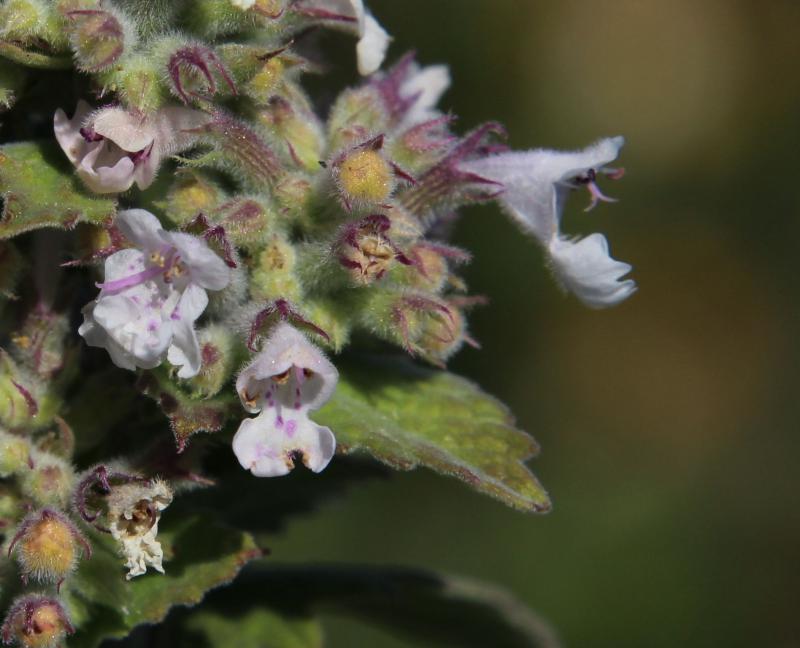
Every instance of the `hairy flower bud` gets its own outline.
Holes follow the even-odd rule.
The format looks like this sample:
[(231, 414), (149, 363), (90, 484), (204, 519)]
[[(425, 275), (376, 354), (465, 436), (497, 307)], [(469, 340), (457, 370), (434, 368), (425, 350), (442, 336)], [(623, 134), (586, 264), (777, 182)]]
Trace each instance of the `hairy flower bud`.
[(202, 213), (209, 214), (224, 198), (224, 191), (215, 182), (198, 171), (190, 169), (180, 169), (175, 175), (175, 179), (168, 193), (167, 200), (171, 217), (182, 225), (188, 223)]
[(126, 36), (122, 21), (110, 11), (105, 9), (74, 8), (63, 10), (63, 14), (67, 20), (69, 39), (75, 55), (79, 69), (88, 72), (98, 72), (106, 69), (113, 65), (123, 53), (126, 43)]
[(251, 285), (251, 290), (257, 299), (267, 301), (283, 298), (295, 302), (301, 294), (301, 287), (295, 274), (296, 256), (295, 248), (284, 235), (275, 233), (269, 240), (258, 257), (257, 264), (253, 270)]
[(170, 56), (167, 67), (173, 93), (185, 103), (189, 104), (196, 99), (210, 100), (217, 92), (220, 85), (218, 79), (224, 82), (231, 94), (236, 95), (237, 89), (232, 77), (214, 50), (202, 45), (190, 45), (179, 49)]
[(66, 613), (59, 600), (38, 594), (21, 596), (10, 607), (0, 631), (4, 643), (9, 645), (13, 642), (24, 648), (53, 648), (59, 644), (65, 635), (73, 634), (74, 630)]
[(24, 438), (0, 430), (0, 478), (5, 478), (29, 468), (31, 448), (30, 443)]
[(394, 173), (391, 165), (382, 154), (383, 136), (377, 136), (339, 155), (331, 164), (331, 170), (345, 207), (380, 204), (389, 198), (395, 187)]
[(258, 119), (274, 137), (278, 141), (285, 142), (286, 153), (296, 165), (310, 171), (318, 170), (324, 142), (321, 124), (303, 98), (299, 100), (297, 96), (293, 102), (282, 96), (275, 96), (270, 98), (266, 106), (259, 111)]
[(9, 429), (31, 428), (37, 425), (40, 412), (40, 400), (37, 387), (34, 383), (32, 377), (22, 370), (6, 351), (0, 348), (0, 424)]
[(91, 548), (88, 542), (68, 518), (56, 510), (46, 508), (30, 514), (21, 523), (9, 547), (9, 557), (15, 552), (22, 576), (26, 582), (30, 577), (41, 582), (60, 582), (72, 572), (81, 554), (91, 555)]
[(53, 9), (52, 3), (42, 0), (8, 0), (0, 6), (0, 40), (13, 42), (25, 46), (47, 43), (51, 46), (58, 47), (65, 43), (61, 33), (58, 16)]
[(368, 285), (382, 278), (396, 260), (407, 265), (413, 263), (399, 249), (389, 237), (388, 232), (392, 224), (387, 215), (375, 214), (345, 226), (338, 248), (339, 261), (349, 272), (354, 282), (363, 285)]
[(232, 332), (226, 327), (221, 325), (212, 325), (199, 332), (198, 336), (200, 345), (202, 362), (200, 371), (191, 381), (195, 394), (199, 397), (207, 398), (216, 395), (225, 385), (233, 372), (234, 354), (234, 340)]
[(47, 453), (35, 451), (31, 456), (32, 467), (22, 473), (20, 485), (22, 492), (40, 505), (62, 507), (66, 506), (70, 498), (75, 480), (75, 474), (72, 466), (63, 460)]

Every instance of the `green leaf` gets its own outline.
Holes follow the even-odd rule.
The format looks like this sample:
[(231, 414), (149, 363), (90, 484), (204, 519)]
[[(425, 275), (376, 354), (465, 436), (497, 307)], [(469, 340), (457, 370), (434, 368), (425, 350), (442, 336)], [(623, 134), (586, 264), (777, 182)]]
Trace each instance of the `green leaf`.
[(160, 622), (173, 606), (197, 604), (208, 590), (230, 582), (248, 561), (262, 554), (250, 535), (221, 526), (210, 516), (171, 516), (169, 507), (163, 515), (158, 536), (164, 550), (165, 575), (151, 572), (130, 581), (125, 581), (122, 557), (117, 554), (117, 548), (110, 536), (93, 534), (94, 555), (83, 563), (75, 577), (68, 581), (68, 598), (78, 632), (68, 641), (71, 648), (91, 648), (104, 639), (126, 636), (136, 625)]
[(320, 423), (329, 426), (335, 432), (340, 452), (364, 451), (396, 469), (408, 470), (422, 465), (443, 474), (457, 477), (476, 489), (523, 511), (544, 512), (552, 507), (547, 493), (523, 462), (537, 454), (538, 446), (530, 436), (515, 427), (513, 417), (504, 405), (465, 379), (446, 372), (426, 369), (398, 359), (382, 363), (340, 364), (341, 377), (333, 399), (313, 417)]
[(447, 576), (417, 569), (337, 565), (297, 566), (286, 565), (255, 568), (245, 571), (237, 581), (236, 586), (209, 599), (208, 604), (224, 611), (228, 618), (240, 616), (244, 611), (243, 600), (253, 606), (266, 607), (288, 616), (304, 616), (323, 613), (356, 617), (364, 622), (379, 625), (399, 635), (426, 640), (419, 645), (431, 646), (430, 642), (463, 648), (555, 648), (558, 643), (549, 627), (523, 604), (501, 589), (471, 580)]
[(116, 207), (116, 201), (92, 195), (83, 188), (63, 153), (54, 141), (37, 141), (11, 144), (0, 146), (0, 191), (3, 197), (3, 210), (0, 219), (0, 239), (7, 239), (30, 230), (47, 227), (71, 228), (80, 223), (103, 224), (110, 222), (114, 215)]
[(25, 49), (11, 42), (0, 42), (0, 56), (15, 62), (29, 67), (45, 69), (70, 69), (72, 66), (72, 58), (69, 56), (55, 56)]
[(227, 648), (234, 645), (238, 648), (313, 648), (322, 648), (323, 644), (322, 630), (318, 621), (303, 617), (287, 618), (267, 609), (256, 609), (236, 619), (219, 613), (203, 612), (192, 615), (185, 623), (185, 628), (190, 632), (200, 633), (202, 638), (194, 638), (184, 637), (184, 643), (199, 648)]

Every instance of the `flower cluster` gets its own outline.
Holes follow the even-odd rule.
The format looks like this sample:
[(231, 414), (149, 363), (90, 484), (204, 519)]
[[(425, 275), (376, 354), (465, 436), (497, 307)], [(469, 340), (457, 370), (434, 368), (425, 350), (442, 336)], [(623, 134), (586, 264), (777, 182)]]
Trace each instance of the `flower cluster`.
[[(487, 299), (471, 293), (460, 272), (472, 255), (446, 240), (461, 206), (493, 200), (544, 249), (555, 278), (584, 304), (597, 309), (618, 304), (636, 292), (629, 265), (613, 259), (603, 234), (572, 239), (561, 230), (569, 193), (588, 190), (591, 208), (609, 200), (598, 187), (601, 178), (619, 179), (624, 171), (612, 166), (624, 142), (621, 137), (605, 138), (580, 151), (508, 151), (503, 127), (491, 121), (459, 135), (454, 116), (438, 106), (451, 81), (446, 65), (421, 66), (410, 53), (384, 67), (391, 38), (360, 0), (201, 0), (197, 3), (15, 0), (0, 7), (0, 57), (11, 57), (16, 65), (75, 69), (80, 73), (47, 111), (54, 111), (52, 140), (24, 149), (3, 146), (0, 184), (12, 179), (2, 225), (20, 233), (46, 225), (71, 230), (61, 238), (36, 239), (31, 282), (15, 282), (22, 253), (0, 235), (0, 299), (28, 291), (2, 319), (20, 322), (0, 348), (0, 475), (9, 494), (0, 491), (0, 531), (8, 529), (7, 551), (24, 586), (32, 581), (49, 591), (23, 593), (7, 611), (2, 640), (28, 646), (53, 646), (73, 629), (61, 597), (101, 533), (116, 546), (128, 579), (165, 570), (165, 553), (157, 536), (163, 512), (182, 491), (209, 484), (203, 453), (183, 452), (198, 432), (210, 433), (207, 449), (223, 437), (232, 469), (265, 478), (286, 475), (301, 464), (318, 474), (333, 460), (343, 433), (319, 424), (345, 391), (336, 384), (349, 378), (340, 353), (391, 349), (441, 368), (465, 345), (479, 346), (469, 330), (468, 311)], [(342, 30), (355, 36), (359, 83), (336, 97), (324, 119), (302, 86), (302, 73), (320, 68), (295, 45), (317, 27)], [(133, 405), (125, 422), (99, 411), (100, 398), (122, 398), (119, 389), (136, 386), (137, 396), (155, 401), (150, 408)], [(165, 414), (176, 441), (149, 438), (146, 428), (160, 413)], [(81, 404), (93, 423), (75, 417), (91, 434), (77, 440), (67, 420)], [(105, 451), (118, 458), (80, 472), (74, 466)], [(63, 305), (63, 295), (80, 295), (80, 310)]]

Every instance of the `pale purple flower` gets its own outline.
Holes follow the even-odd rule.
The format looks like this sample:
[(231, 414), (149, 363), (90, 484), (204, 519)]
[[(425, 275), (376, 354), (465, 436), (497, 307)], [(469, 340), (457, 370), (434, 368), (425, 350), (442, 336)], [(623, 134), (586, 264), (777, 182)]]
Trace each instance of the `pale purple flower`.
[(412, 61), (405, 78), (401, 84), (399, 90), (401, 97), (411, 103), (398, 128), (403, 130), (439, 117), (440, 114), (436, 107), (441, 97), (450, 86), (451, 80), (449, 69), (446, 65), (434, 65), (422, 67)]
[(338, 380), (338, 371), (318, 348), (309, 342), (304, 335), (285, 322), (280, 322), (270, 336), (259, 354), (238, 376), (236, 387), (243, 406), (249, 413), (259, 413), (256, 417), (243, 420), (233, 440), (233, 450), (241, 465), (260, 478), (284, 475), (290, 472), (294, 465), (294, 455), (300, 455), (305, 465), (314, 472), (319, 472), (325, 468), (333, 456), (336, 445), (335, 437), (329, 428), (315, 424), (309, 417), (309, 412), (320, 408), (331, 396)]
[(542, 244), (549, 254), (556, 277), (585, 304), (594, 308), (602, 308), (618, 304), (636, 291), (636, 283), (622, 278), (631, 270), (631, 266), (610, 257), (606, 238), (598, 232), (580, 240), (572, 240), (561, 234), (560, 225), (562, 213), (568, 194), (581, 187), (586, 187), (592, 197), (587, 211), (601, 201), (614, 202), (602, 194), (596, 183), (597, 177), (603, 174), (618, 178), (623, 171), (607, 167), (616, 157), (624, 142), (623, 137), (605, 138), (581, 151), (565, 152), (540, 149), (526, 152), (508, 152), (463, 162), (459, 168), (490, 181), (502, 184), (503, 190), (496, 198), (515, 221)]
[(163, 158), (191, 146), (193, 139), (189, 131), (199, 127), (209, 120), (209, 116), (200, 111), (174, 106), (163, 108), (150, 115), (139, 115), (119, 107), (108, 107), (95, 111), (81, 99), (72, 118), (68, 118), (63, 110), (57, 109), (54, 118), (54, 133), (61, 147), (76, 169), (78, 175), (91, 190), (97, 193), (115, 193), (125, 191), (135, 183), (141, 190), (151, 186)]
[(89, 345), (107, 349), (115, 365), (128, 369), (157, 367), (165, 358), (172, 364), (179, 367), (178, 376), (186, 379), (197, 374), (201, 365), (201, 355), (194, 324), (208, 305), (206, 290), (222, 290), (230, 281), (230, 271), (224, 261), (211, 250), (204, 240), (188, 234), (163, 230), (157, 218), (145, 210), (132, 209), (119, 212), (115, 222), (118, 229), (136, 247), (115, 252), (105, 260), (105, 279), (98, 298), (83, 308), (84, 322), (78, 330)]

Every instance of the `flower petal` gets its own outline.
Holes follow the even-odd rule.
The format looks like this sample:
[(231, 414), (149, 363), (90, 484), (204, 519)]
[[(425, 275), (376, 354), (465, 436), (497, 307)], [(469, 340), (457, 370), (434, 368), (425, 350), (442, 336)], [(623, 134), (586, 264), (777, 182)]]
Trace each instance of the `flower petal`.
[[(338, 379), (338, 371), (325, 355), (302, 334), (287, 323), (281, 321), (264, 345), (263, 350), (239, 375), (236, 382), (236, 388), (245, 409), (252, 413), (260, 411), (264, 406), (268, 394), (273, 394), (278, 403), (286, 407), (294, 407), (295, 402), (299, 403), (301, 409), (307, 411), (317, 409), (327, 402), (334, 390)], [(288, 372), (292, 367), (309, 370), (310, 376), (304, 376), (300, 395), (296, 396), (291, 390), (280, 389), (273, 384), (272, 378)]]
[(532, 234), (546, 247), (558, 233), (561, 215), (566, 197), (575, 186), (570, 182), (590, 169), (599, 169), (614, 160), (624, 142), (622, 136), (604, 139), (580, 151), (574, 152), (555, 151), (542, 149), (525, 152), (509, 152), (466, 162), (461, 165), (462, 170), (474, 173), (503, 185), (505, 189), (498, 199), (507, 212), (523, 229)]
[(336, 443), (333, 435), (329, 428), (317, 425), (303, 415), (285, 420), (276, 415), (274, 411), (265, 411), (257, 417), (243, 420), (232, 442), (233, 450), (242, 467), (259, 477), (273, 477), (287, 474), (293, 467), (293, 454), (298, 453), (302, 454), (304, 464), (314, 472), (319, 472), (327, 466), (335, 452)]
[(164, 233), (164, 240), (177, 249), (182, 262), (188, 266), (192, 282), (209, 290), (220, 290), (226, 287), (230, 280), (230, 270), (223, 260), (214, 252), (210, 248), (204, 240), (196, 236), (179, 232)]
[(593, 308), (604, 308), (612, 306), (625, 300), (637, 290), (634, 280), (621, 280), (632, 268), (629, 264), (610, 258), (607, 240), (603, 235), (596, 233), (574, 242), (563, 238), (555, 238), (549, 246), (554, 271), (558, 279), (585, 304)]
[(417, 97), (398, 128), (405, 129), (437, 117), (438, 112), (434, 109), (441, 97), (451, 84), (449, 69), (446, 65), (434, 65), (415, 70), (403, 83), (400, 88), (401, 95), (405, 98)]
[(163, 237), (164, 231), (158, 218), (144, 209), (129, 209), (119, 211), (115, 220), (115, 224), (125, 238), (138, 247), (148, 251), (158, 251), (165, 245)]
[(92, 125), (95, 132), (110, 140), (125, 151), (133, 153), (144, 150), (154, 142), (154, 133), (152, 127), (145, 118), (136, 115), (119, 107), (112, 107), (99, 110), (93, 117)]
[(76, 165), (86, 152), (86, 141), (80, 132), (82, 122), (91, 111), (91, 105), (80, 99), (72, 119), (68, 119), (65, 112), (61, 109), (57, 110), (54, 116), (54, 134), (60, 146), (72, 164)]
[(360, 27), (360, 38), (356, 48), (359, 73), (364, 76), (371, 74), (379, 69), (385, 57), (390, 39), (388, 34), (371, 14), (367, 13), (364, 15), (363, 28)]

